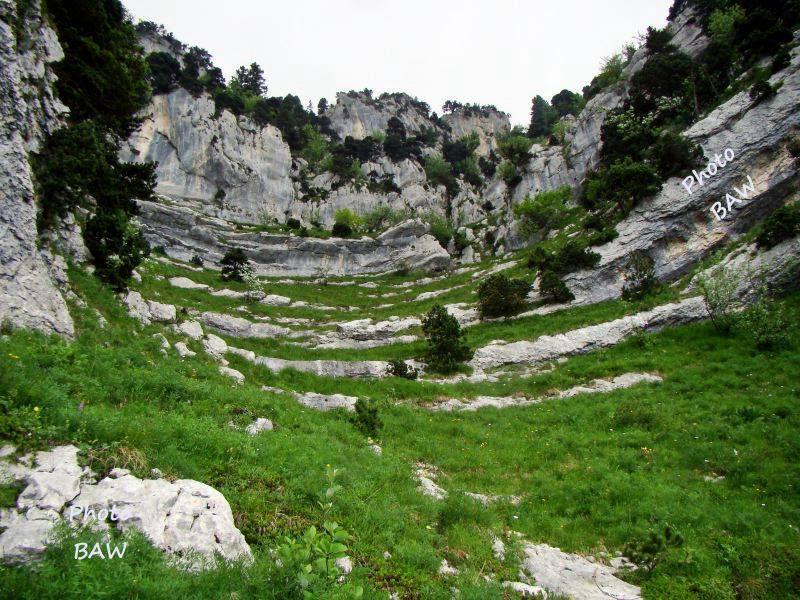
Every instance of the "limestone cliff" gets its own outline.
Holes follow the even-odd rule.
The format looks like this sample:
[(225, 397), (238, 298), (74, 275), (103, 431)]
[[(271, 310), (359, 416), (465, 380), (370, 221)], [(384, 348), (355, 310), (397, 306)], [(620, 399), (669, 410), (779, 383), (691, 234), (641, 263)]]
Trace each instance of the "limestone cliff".
[(0, 133), (0, 265), (0, 322), (7, 321), (16, 326), (34, 328), (47, 333), (73, 335), (73, 323), (64, 300), (56, 285), (55, 280), (64, 281), (63, 262), (39, 245), (36, 221), (37, 214), (29, 153), (37, 150), (45, 134), (61, 126), (66, 107), (55, 97), (53, 89), (55, 77), (48, 65), (63, 58), (63, 53), (55, 33), (47, 24), (40, 11), (39, 2), (29, 3), (22, 27), (15, 31), (17, 3), (10, 0), (1, 0), (0, 5)]

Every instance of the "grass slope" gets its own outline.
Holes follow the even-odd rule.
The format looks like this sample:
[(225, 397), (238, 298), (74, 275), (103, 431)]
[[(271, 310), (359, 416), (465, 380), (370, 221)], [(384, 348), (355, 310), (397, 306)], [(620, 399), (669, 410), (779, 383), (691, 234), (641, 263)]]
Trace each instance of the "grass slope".
[[(246, 385), (234, 388), (205, 355), (185, 361), (162, 355), (152, 334), (163, 328), (134, 324), (111, 294), (92, 278), (72, 270), (73, 287), (91, 303), (88, 309), (74, 307), (79, 335), (74, 343), (17, 330), (0, 339), (0, 437), (28, 449), (70, 442), (85, 448), (84, 458), (102, 475), (117, 465), (145, 478), (155, 466), (169, 477), (197, 479), (217, 488), (230, 502), (237, 524), (254, 550), (255, 564), (248, 569), (235, 565), (193, 576), (170, 567), (164, 556), (135, 535), (124, 559), (74, 561), (72, 538), (52, 547), (39, 564), (0, 569), (0, 598), (292, 598), (285, 574), (275, 566), (268, 552), (286, 536), (299, 536), (307, 526), (334, 519), (354, 535), (349, 550), (356, 568), (348, 580), (364, 587), (364, 598), (385, 599), (390, 588), (403, 598), (450, 599), (453, 585), (469, 600), (512, 597), (482, 575), (516, 579), (518, 559), (513, 551), (502, 564), (491, 555), (492, 537), (512, 528), (532, 540), (576, 552), (614, 551), (669, 524), (686, 539), (682, 548), (670, 551), (650, 576), (631, 574), (647, 598), (794, 598), (800, 585), (800, 389), (798, 344), (779, 352), (759, 353), (745, 331), (722, 338), (704, 323), (634, 339), (613, 348), (573, 358), (546, 374), (494, 383), (438, 386), (393, 378), (381, 381), (337, 380), (288, 371), (276, 374), (231, 358), (247, 377)], [(457, 414), (430, 413), (418, 406), (441, 395), (541, 393), (631, 371), (657, 372), (665, 378), (662, 384), (546, 402), (531, 407)], [(318, 414), (284, 395), (261, 392), (261, 384), (375, 398), (385, 425), (381, 434), (382, 456), (377, 458), (344, 412)], [(478, 325), (469, 341), (533, 337), (615, 317), (638, 308), (609, 303), (518, 322)], [(420, 495), (412, 474), (415, 461), (423, 461), (440, 469), (439, 484), (451, 493), (442, 503)], [(325, 488), (325, 464), (344, 469), (330, 515), (318, 505)], [(522, 505), (498, 504), (485, 508), (460, 493), (518, 494)], [(255, 416), (274, 420), (277, 430), (252, 438), (226, 424), (247, 424)], [(352, 598), (352, 589), (330, 583), (313, 589), (313, 598)], [(454, 579), (437, 575), (443, 557), (461, 571)], [(352, 288), (329, 288), (339, 301), (355, 304)], [(94, 307), (109, 320), (108, 330), (97, 327)], [(785, 300), (796, 315), (800, 294)], [(378, 350), (354, 352), (352, 357), (380, 356)], [(703, 480), (711, 474), (726, 476), (719, 484)], [(282, 289), (294, 298), (304, 285)]]

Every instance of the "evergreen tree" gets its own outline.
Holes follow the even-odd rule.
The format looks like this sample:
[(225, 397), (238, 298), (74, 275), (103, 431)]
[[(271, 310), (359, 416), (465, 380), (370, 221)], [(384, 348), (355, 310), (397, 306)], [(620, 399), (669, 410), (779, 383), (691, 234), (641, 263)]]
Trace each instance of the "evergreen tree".
[(248, 67), (242, 66), (238, 68), (231, 82), (233, 89), (248, 94), (258, 96), (266, 96), (268, 88), (265, 82), (263, 69), (255, 62)]
[(328, 107), (328, 103), (327, 99), (323, 98), (320, 98), (317, 108), (317, 114), (320, 115), (327, 111)]
[(532, 100), (531, 120), (528, 132), (529, 138), (536, 138), (544, 136), (549, 136), (552, 132), (552, 127), (557, 119), (557, 113), (542, 96), (538, 95)]

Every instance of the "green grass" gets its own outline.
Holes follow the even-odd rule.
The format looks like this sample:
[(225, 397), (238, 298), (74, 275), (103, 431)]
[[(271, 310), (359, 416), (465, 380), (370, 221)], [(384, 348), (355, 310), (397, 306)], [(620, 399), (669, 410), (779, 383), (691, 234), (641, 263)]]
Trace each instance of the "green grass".
[[(425, 381), (333, 379), (289, 371), (274, 373), (231, 356), (231, 365), (246, 374), (246, 385), (235, 387), (204, 354), (184, 361), (160, 353), (155, 331), (177, 339), (167, 328), (134, 324), (111, 294), (90, 277), (72, 269), (73, 287), (92, 304), (89, 309), (73, 308), (79, 335), (73, 343), (18, 330), (0, 340), (0, 437), (27, 449), (72, 442), (84, 449), (83, 457), (102, 475), (117, 465), (144, 477), (156, 466), (168, 476), (202, 480), (224, 494), (256, 557), (253, 567), (230, 566), (196, 576), (175, 570), (142, 539), (133, 538), (124, 560), (74, 561), (72, 538), (52, 547), (38, 565), (0, 570), (0, 588), (13, 598), (293, 598), (269, 553), (283, 538), (332, 517), (353, 535), (350, 551), (356, 567), (349, 580), (364, 587), (364, 597), (385, 600), (389, 588), (406, 598), (451, 598), (450, 587), (459, 587), (463, 599), (509, 598), (497, 584), (485, 582), (481, 575), (495, 573), (498, 581), (515, 576), (519, 562), (513, 551), (502, 565), (491, 554), (492, 538), (509, 528), (569, 552), (621, 551), (626, 544), (668, 523), (686, 539), (682, 549), (672, 550), (650, 576), (632, 575), (646, 598), (793, 598), (800, 582), (800, 411), (799, 344), (779, 352), (757, 353), (745, 330), (723, 338), (706, 323), (672, 329), (569, 360), (546, 374), (494, 383), (435, 385)], [(509, 409), (486, 409), (473, 413), (431, 413), (418, 406), (442, 396), (504, 395), (519, 392), (533, 395), (631, 371), (659, 372), (663, 383)], [(648, 305), (611, 302), (511, 322), (481, 324), (469, 330), (469, 343), (479, 346), (491, 339), (529, 339), (634, 312)], [(287, 395), (261, 392), (263, 383), (288, 389), (348, 394), (376, 399), (384, 425), (381, 435), (383, 455), (378, 459), (344, 412), (320, 413), (303, 407)], [(412, 463), (423, 461), (441, 470), (438, 483), (452, 494), (444, 503), (431, 500), (417, 492)], [(331, 515), (326, 518), (319, 506), (326, 463), (344, 469)], [(226, 425), (231, 419), (243, 425), (252, 415), (272, 418), (277, 429), (253, 438)], [(466, 492), (521, 495), (523, 504), (482, 507), (460, 494)], [(415, 352), (415, 345), (335, 354), (361, 360), (396, 351)], [(350, 598), (342, 586), (323, 584), (313, 589), (314, 598)], [(143, 289), (165, 291), (149, 275), (174, 268), (160, 264), (144, 276)], [(442, 557), (461, 571), (452, 579), (437, 575)], [(329, 286), (333, 298), (375, 292)], [(109, 320), (109, 329), (100, 329), (93, 314), (95, 306)], [(800, 294), (785, 300), (795, 315), (800, 307)], [(212, 273), (190, 273), (194, 280), (211, 282)], [(288, 286), (291, 298), (312, 286)], [(725, 475), (721, 483), (705, 482), (704, 475)], [(297, 349), (297, 356), (318, 358), (322, 354)], [(196, 299), (208, 307), (216, 300), (206, 294)], [(4, 505), (14, 492), (2, 489)]]

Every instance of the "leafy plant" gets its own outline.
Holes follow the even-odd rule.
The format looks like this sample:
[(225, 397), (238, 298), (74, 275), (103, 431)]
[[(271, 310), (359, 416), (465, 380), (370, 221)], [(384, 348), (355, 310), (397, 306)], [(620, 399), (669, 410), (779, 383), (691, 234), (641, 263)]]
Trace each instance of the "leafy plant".
[(698, 277), (697, 283), (704, 299), (706, 309), (714, 327), (721, 333), (729, 333), (737, 320), (736, 308), (738, 304), (736, 293), (742, 278), (737, 270), (720, 267), (710, 275), (702, 275)]
[(664, 527), (663, 533), (650, 531), (646, 540), (632, 541), (625, 546), (624, 553), (626, 557), (644, 571), (650, 573), (664, 560), (669, 550), (679, 548), (683, 545), (683, 539), (681, 535), (673, 531), (669, 525)]
[(100, 210), (89, 219), (85, 226), (84, 237), (87, 248), (91, 254), (95, 265), (95, 274), (102, 280), (110, 284), (115, 291), (124, 291), (134, 269), (149, 255), (150, 249), (140, 230), (136, 227), (122, 209), (112, 211)]
[(772, 212), (762, 223), (756, 240), (759, 247), (766, 248), (771, 248), (783, 241), (794, 237), (800, 233), (800, 201), (795, 203), (783, 206)]
[(531, 285), (529, 281), (522, 279), (512, 279), (502, 273), (496, 273), (481, 282), (478, 291), (478, 309), (482, 318), (491, 317), (510, 316), (521, 312), (525, 305), (525, 300)]
[(232, 248), (227, 251), (220, 263), (222, 267), (221, 272), (221, 278), (225, 281), (243, 281), (244, 276), (252, 271), (247, 257), (241, 248)]
[(624, 300), (637, 300), (644, 297), (658, 288), (658, 281), (655, 276), (654, 260), (645, 251), (637, 250), (631, 253), (625, 265), (625, 278), (626, 282), (623, 287), (622, 296)]
[(538, 194), (533, 198), (527, 195), (522, 202), (514, 206), (514, 214), (520, 220), (522, 232), (528, 236), (562, 227), (567, 224), (576, 210), (568, 206), (568, 201), (572, 198), (571, 189), (568, 185), (556, 189), (542, 192)]
[(427, 349), (425, 355), (425, 360), (430, 370), (442, 373), (450, 373), (455, 371), (460, 363), (470, 360), (474, 354), (464, 342), (462, 330), (456, 318), (448, 313), (442, 305), (436, 303), (422, 321), (422, 328), (427, 341)]
[(418, 375), (418, 370), (412, 367), (405, 362), (400, 360), (396, 359), (389, 361), (389, 366), (387, 370), (387, 375), (413, 380), (417, 379)]
[(378, 409), (374, 401), (367, 401), (360, 398), (356, 401), (355, 408), (355, 415), (352, 419), (353, 424), (368, 437), (377, 439), (383, 426), (383, 422), (380, 418)]
[(541, 273), (539, 289), (540, 293), (548, 302), (557, 303), (564, 303), (574, 300), (574, 296), (563, 281), (559, 277), (554, 271), (545, 271)]
[(747, 307), (742, 316), (743, 327), (754, 340), (756, 348), (760, 350), (782, 350), (789, 346), (792, 340), (791, 331), (792, 324), (783, 306), (770, 296), (766, 290), (766, 286), (762, 284), (758, 290), (756, 299)]

